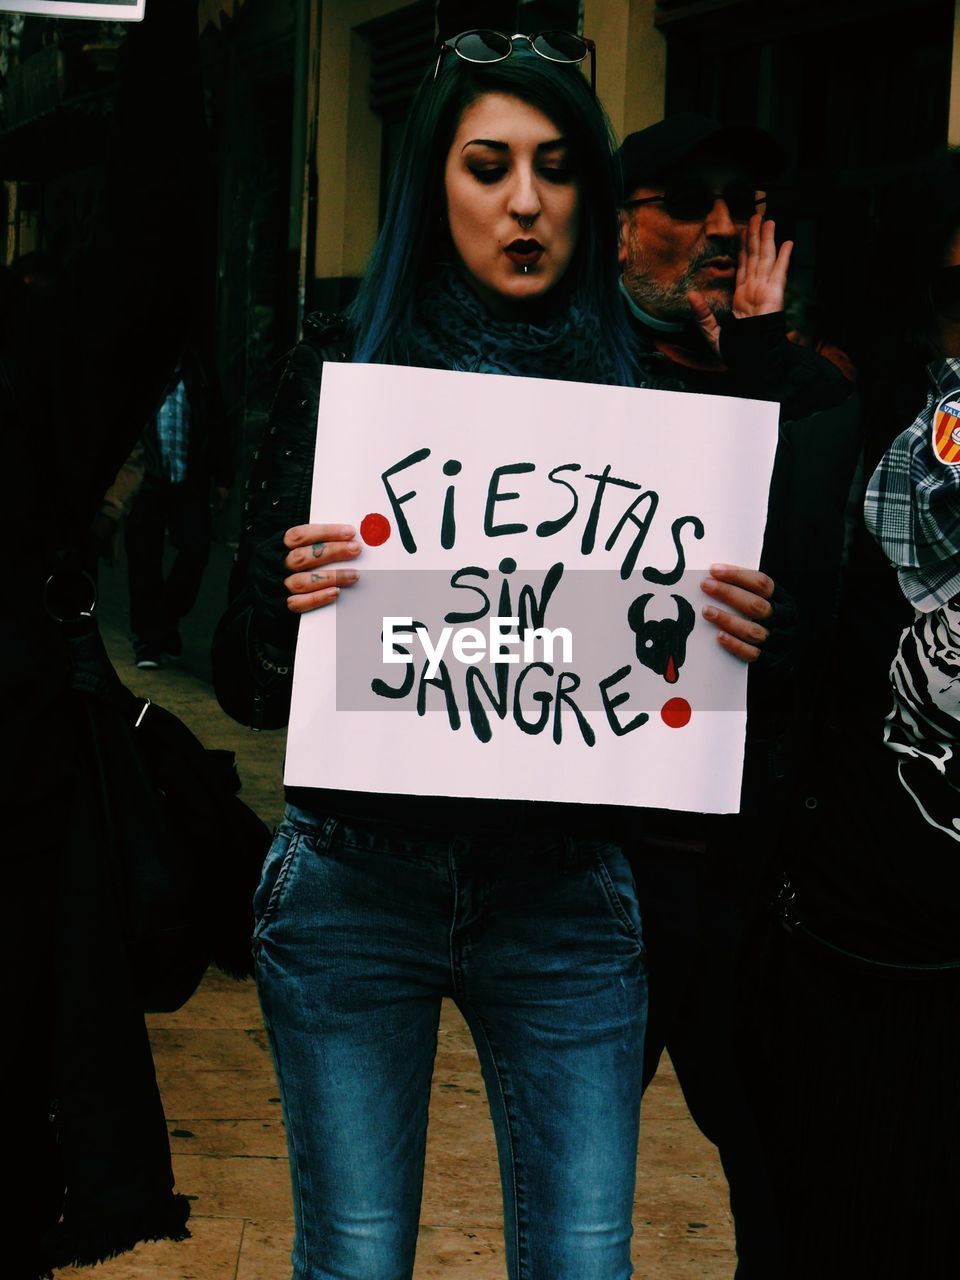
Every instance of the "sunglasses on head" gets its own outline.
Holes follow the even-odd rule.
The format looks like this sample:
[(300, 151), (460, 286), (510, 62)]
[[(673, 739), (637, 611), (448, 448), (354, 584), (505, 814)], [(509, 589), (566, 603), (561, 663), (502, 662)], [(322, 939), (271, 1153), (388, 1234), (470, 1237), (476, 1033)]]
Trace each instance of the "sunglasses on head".
[(508, 35), (502, 32), (484, 29), (475, 29), (458, 34), (440, 44), (433, 79), (437, 80), (444, 55), (451, 51), (464, 61), (475, 64), (493, 63), (505, 60), (513, 53), (516, 41), (525, 41), (535, 53), (546, 60), (558, 64), (575, 65), (581, 63), (590, 54), (591, 89), (595, 96), (595, 42), (568, 32), (557, 30), (536, 33)]
[(960, 321), (960, 266), (950, 266), (939, 269), (932, 277), (929, 288), (930, 299), (935, 312), (945, 319), (952, 321)]
[(672, 183), (662, 195), (645, 197), (624, 201), (623, 208), (629, 209), (652, 203), (661, 203), (668, 216), (677, 221), (703, 221), (711, 212), (717, 199), (722, 199), (726, 205), (732, 221), (745, 223), (753, 216), (758, 206), (766, 203), (766, 196), (757, 196), (754, 188), (748, 182), (732, 182), (719, 192), (714, 191), (705, 180), (689, 179)]

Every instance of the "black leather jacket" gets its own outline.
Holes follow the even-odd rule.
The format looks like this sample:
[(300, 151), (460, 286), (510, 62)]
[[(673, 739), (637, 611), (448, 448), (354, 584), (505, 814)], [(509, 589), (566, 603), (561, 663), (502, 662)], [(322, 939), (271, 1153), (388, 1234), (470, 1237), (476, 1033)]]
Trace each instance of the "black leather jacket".
[(272, 406), (267, 431), (254, 455), (254, 464), (244, 495), (242, 535), (230, 579), (228, 608), (216, 630), (213, 645), (213, 676), (216, 695), (222, 707), (235, 719), (256, 729), (278, 729), (287, 723), (292, 679), (292, 664), (299, 619), (286, 608), (287, 593), (282, 582), (283, 534), (289, 527), (308, 522), (316, 438), (317, 411), (324, 360), (347, 360), (350, 341), (343, 318), (316, 312), (305, 319), (304, 340), (293, 349)]

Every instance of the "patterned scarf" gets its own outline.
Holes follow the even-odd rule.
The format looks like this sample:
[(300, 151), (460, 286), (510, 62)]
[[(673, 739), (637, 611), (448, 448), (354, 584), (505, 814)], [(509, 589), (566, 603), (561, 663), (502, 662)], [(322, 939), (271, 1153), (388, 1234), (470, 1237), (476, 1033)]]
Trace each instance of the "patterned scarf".
[(575, 298), (554, 315), (539, 316), (536, 322), (506, 320), (494, 317), (455, 271), (448, 269), (436, 274), (421, 292), (413, 327), (406, 340), (404, 362), (423, 367), (613, 384), (620, 382), (613, 360), (603, 342), (597, 319), (587, 313)]

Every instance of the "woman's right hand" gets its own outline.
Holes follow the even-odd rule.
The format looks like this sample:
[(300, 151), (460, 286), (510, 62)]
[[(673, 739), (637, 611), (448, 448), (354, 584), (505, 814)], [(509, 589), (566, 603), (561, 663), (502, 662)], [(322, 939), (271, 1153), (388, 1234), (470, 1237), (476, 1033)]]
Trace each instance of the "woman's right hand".
[(284, 545), (290, 549), (283, 564), (290, 573), (283, 581), (288, 593), (287, 606), (294, 613), (305, 613), (334, 602), (338, 596), (341, 588), (353, 585), (359, 576), (353, 568), (336, 568), (339, 563), (355, 559), (362, 551), (354, 527), (346, 524), (306, 524), (288, 529), (284, 535)]

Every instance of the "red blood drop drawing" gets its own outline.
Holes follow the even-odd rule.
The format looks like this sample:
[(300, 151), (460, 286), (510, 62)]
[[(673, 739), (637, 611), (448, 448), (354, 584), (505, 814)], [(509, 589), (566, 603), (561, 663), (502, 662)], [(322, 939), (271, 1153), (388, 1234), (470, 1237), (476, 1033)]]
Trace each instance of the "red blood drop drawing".
[(375, 513), (370, 513), (363, 518), (360, 525), (360, 534), (363, 541), (369, 546), (379, 546), (386, 542), (391, 534), (391, 527), (387, 518), (381, 514)]
[(687, 725), (691, 718), (692, 712), (690, 705), (685, 699), (677, 697), (668, 700), (661, 709), (661, 718), (668, 727), (675, 728), (681, 728)]

